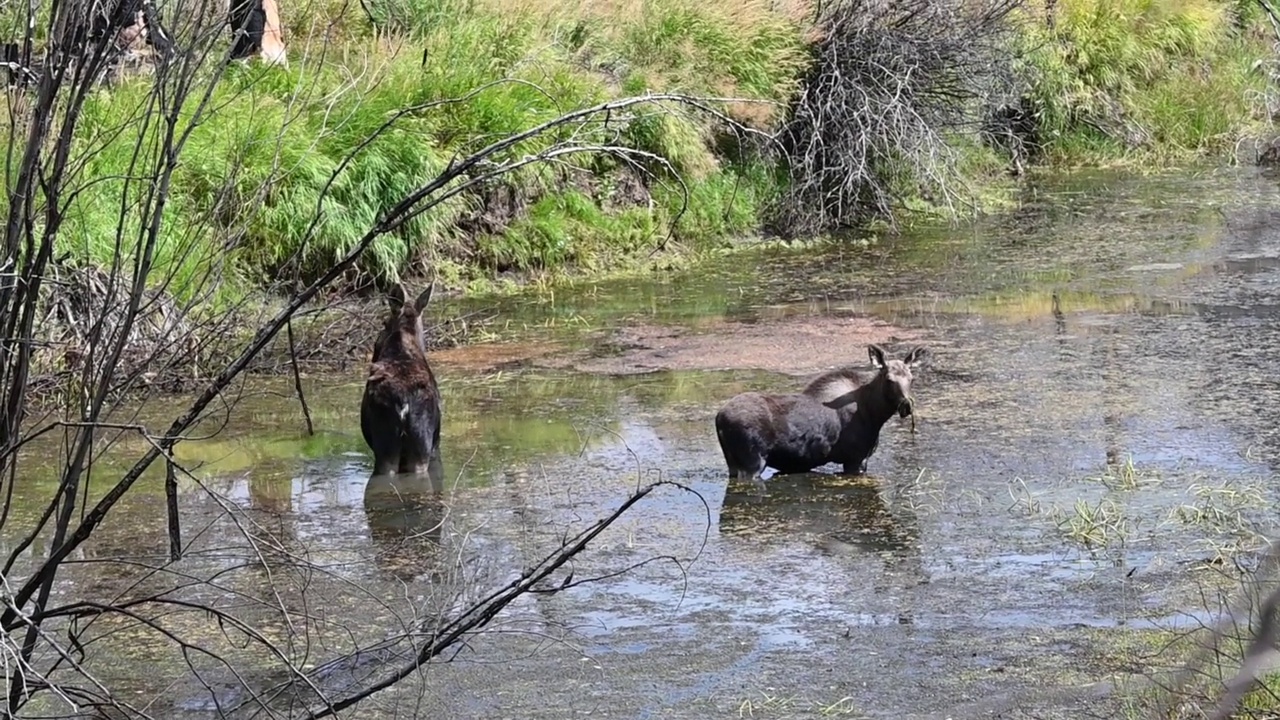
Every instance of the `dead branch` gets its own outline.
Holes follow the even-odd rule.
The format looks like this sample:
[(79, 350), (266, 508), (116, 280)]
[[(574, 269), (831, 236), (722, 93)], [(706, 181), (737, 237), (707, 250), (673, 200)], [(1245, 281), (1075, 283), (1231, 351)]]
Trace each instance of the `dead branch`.
[(314, 428), (309, 407), (306, 400), (301, 380), (300, 372), (298, 367), (296, 346), (294, 337), (292, 317), (286, 325), (290, 360), (296, 393), (304, 416), (308, 435), (314, 435)]
[(178, 504), (178, 492), (175, 466), (171, 457), (166, 464), (166, 481), (165, 485), (167, 520), (167, 526), (169, 537), (171, 561), (176, 562), (181, 559), (182, 551), (182, 545)]
[[(403, 680), (427, 662), (459, 644), (465, 636), (484, 627), (505, 607), (520, 596), (532, 592), (554, 593), (591, 580), (572, 581), (571, 576), (557, 586), (549, 586), (538, 590), (537, 586), (586, 549), (590, 543), (630, 509), (657, 488), (667, 486), (690, 493), (699, 498), (707, 509), (707, 529), (710, 529), (710, 510), (700, 493), (682, 484), (670, 481), (657, 481), (636, 491), (613, 512), (567, 540), (560, 547), (534, 566), (524, 571), (520, 578), (493, 592), (452, 619), (432, 629), (423, 628), (428, 634), (429, 639), (411, 660), (385, 674), (379, 679), (340, 699), (328, 701), (323, 709), (313, 711), (304, 716), (305, 720), (316, 720), (333, 715)], [(316, 669), (315, 674), (321, 675), (331, 668), (349, 665), (355, 658), (349, 656), (331, 661)], [(361, 654), (378, 653), (379, 650), (369, 649)], [(379, 649), (384, 651), (391, 646), (386, 645)]]
[(784, 237), (813, 235), (860, 225), (872, 219), (894, 220), (893, 211), (902, 197), (917, 195), (949, 208), (964, 200), (963, 179), (956, 170), (957, 157), (946, 136), (976, 129), (983, 109), (979, 104), (1007, 74), (1010, 55), (1005, 47), (1012, 29), (1006, 19), (1021, 0), (983, 0), (976, 2), (917, 0), (844, 0), (825, 7), (818, 23), (822, 37), (814, 49), (815, 59), (778, 137), (791, 182), (772, 214), (771, 226)]

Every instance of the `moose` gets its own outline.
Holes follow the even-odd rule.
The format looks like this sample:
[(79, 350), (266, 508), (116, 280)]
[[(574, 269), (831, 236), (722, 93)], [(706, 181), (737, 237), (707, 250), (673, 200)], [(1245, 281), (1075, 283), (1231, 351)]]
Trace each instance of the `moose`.
[(760, 475), (767, 466), (783, 474), (805, 473), (827, 463), (843, 464), (843, 474), (858, 475), (865, 473), (867, 461), (877, 447), (881, 428), (896, 412), (902, 419), (913, 415), (912, 372), (926, 358), (926, 348), (916, 346), (901, 359), (887, 359), (883, 348), (871, 343), (867, 352), (874, 368), (871, 372), (848, 366), (823, 373), (810, 381), (801, 393), (779, 394), (744, 392), (730, 399), (714, 417), (717, 436), (731, 479), (750, 480), (761, 494), (765, 487)]
[(404, 286), (398, 284), (386, 295), (390, 311), (375, 342), (361, 406), (361, 430), (366, 443), (374, 453), (374, 477), (397, 475), (419, 478), (425, 470), (435, 495), (443, 491), (443, 469), (440, 444), (442, 411), (437, 381), (428, 363), (421, 314), (429, 302), (434, 286), (434, 281), (412, 303), (408, 303)]

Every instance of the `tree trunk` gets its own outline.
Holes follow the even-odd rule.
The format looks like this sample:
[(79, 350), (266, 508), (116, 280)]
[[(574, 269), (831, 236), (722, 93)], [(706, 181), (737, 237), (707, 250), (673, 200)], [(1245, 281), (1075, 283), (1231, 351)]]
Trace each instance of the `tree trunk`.
[(287, 61), (276, 0), (231, 0), (229, 11), (234, 40), (231, 56), (234, 60), (256, 56), (269, 63), (287, 65)]

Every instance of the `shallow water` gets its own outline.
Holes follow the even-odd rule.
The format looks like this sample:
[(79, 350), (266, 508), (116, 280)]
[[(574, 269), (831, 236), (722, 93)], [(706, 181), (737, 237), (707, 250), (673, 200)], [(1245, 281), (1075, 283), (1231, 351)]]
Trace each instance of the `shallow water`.
[[(459, 655), (363, 705), (358, 717), (702, 717), (753, 716), (979, 717), (1001, 712), (1070, 717), (1118, 701), (1108, 681), (1133, 633), (1191, 626), (1205, 618), (1204, 592), (1216, 576), (1196, 568), (1271, 531), (1280, 436), (1275, 419), (1280, 342), (1280, 197), (1275, 183), (1245, 170), (1137, 178), (1097, 173), (1054, 178), (1028, 191), (1021, 209), (968, 227), (915, 232), (872, 247), (827, 246), (754, 250), (665, 278), (604, 283), (550, 296), (498, 300), (505, 341), (560, 343), (557, 351), (627, 352), (609, 346), (611, 329), (636, 323), (688, 326), (829, 314), (866, 315), (920, 335), (933, 357), (916, 382), (918, 430), (891, 420), (863, 479), (820, 474), (771, 479), (767, 498), (727, 482), (710, 421), (717, 404), (745, 388), (797, 388), (798, 378), (778, 373), (686, 371), (610, 377), (455, 352), (436, 360), (445, 398), (445, 459), (452, 486), (445, 508), (397, 509), (387, 493), (367, 507), (365, 485), (371, 462), (357, 429), (361, 378), (312, 378), (307, 385), (319, 434), (307, 438), (288, 384), (260, 383), (217, 439), (182, 444), (178, 460), (200, 470), (184, 481), (184, 526), (192, 544), (182, 572), (227, 571), (226, 582), (185, 592), (236, 611), (308, 666), (459, 608), (486, 589), (510, 580), (569, 535), (610, 512), (640, 484), (663, 478), (695, 492), (661, 487), (606, 530), (572, 565), (576, 580), (613, 573), (657, 555), (672, 558), (555, 594), (523, 596)], [(116, 618), (88, 658), (164, 717), (206, 717), (244, 693), (224, 667), (200, 662), (216, 692), (203, 691), (157, 637)], [(110, 559), (162, 557), (166, 551), (161, 488), (152, 482), (127, 499), (64, 581), (66, 592), (126, 592), (134, 577)], [(279, 678), (278, 663), (246, 649), (241, 660), (258, 671), (252, 686)], [(215, 625), (188, 617), (184, 630), (237, 652)], [(264, 556), (275, 571), (229, 569)], [(831, 358), (825, 364), (862, 363), (863, 357)], [(379, 672), (390, 655), (357, 671)]]

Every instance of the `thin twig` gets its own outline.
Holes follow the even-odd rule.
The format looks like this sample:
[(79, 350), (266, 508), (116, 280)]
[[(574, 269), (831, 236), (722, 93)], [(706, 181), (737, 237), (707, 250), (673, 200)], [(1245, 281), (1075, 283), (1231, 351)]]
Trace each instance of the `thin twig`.
[(182, 558), (182, 547), (178, 501), (178, 488), (174, 464), (171, 458), (167, 458), (165, 490), (168, 521), (168, 533), (170, 548), (170, 560), (176, 562)]
[(314, 429), (310, 410), (304, 392), (299, 370), (293, 330), (292, 318), (290, 318), (286, 325), (287, 338), (295, 389), (304, 415), (308, 436), (314, 436)]

